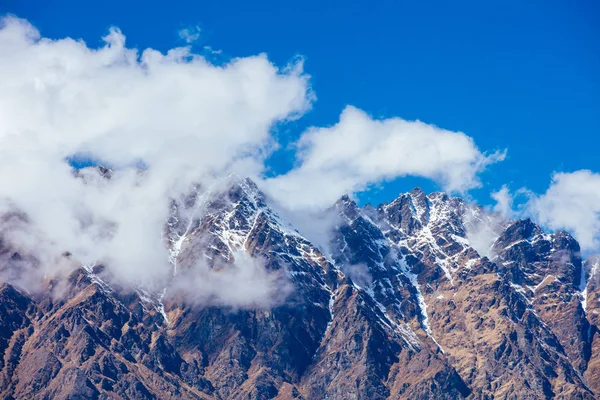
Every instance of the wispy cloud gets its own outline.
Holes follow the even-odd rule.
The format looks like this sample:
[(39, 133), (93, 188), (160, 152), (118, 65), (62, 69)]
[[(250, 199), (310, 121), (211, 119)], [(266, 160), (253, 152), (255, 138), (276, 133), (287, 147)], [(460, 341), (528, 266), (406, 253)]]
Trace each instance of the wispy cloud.
[(201, 33), (202, 31), (200, 27), (201, 26), (196, 25), (196, 26), (187, 27), (182, 29), (178, 32), (179, 37), (187, 43), (190, 44), (196, 41), (201, 37)]
[(493, 207), (493, 211), (499, 214), (505, 218), (512, 218), (514, 215), (513, 205), (514, 199), (507, 185), (503, 185), (501, 189), (495, 192), (491, 192), (491, 197), (496, 203)]

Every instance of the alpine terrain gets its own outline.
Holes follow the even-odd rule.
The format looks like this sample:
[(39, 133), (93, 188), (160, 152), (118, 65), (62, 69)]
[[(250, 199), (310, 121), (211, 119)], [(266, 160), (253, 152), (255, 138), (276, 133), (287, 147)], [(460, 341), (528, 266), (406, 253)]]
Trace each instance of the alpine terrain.
[[(566, 232), (547, 233), (529, 219), (509, 221), (455, 197), (413, 189), (385, 205), (360, 207), (348, 196), (341, 197), (327, 212), (334, 217), (328, 243), (314, 243), (293, 227), (250, 179), (231, 177), (217, 189), (198, 184), (187, 197), (172, 200), (170, 220), (165, 221), (163, 237), (172, 278), (158, 287), (127, 287), (112, 278), (109, 266), (100, 264), (78, 265), (65, 276), (47, 276), (40, 291), (25, 290), (19, 283), (24, 267), (36, 264), (34, 257), (0, 239), (0, 269), (6, 278), (0, 289), (0, 397), (4, 399), (515, 399), (600, 399), (600, 261), (581, 258), (579, 243)], [(245, 307), (227, 306), (210, 297), (191, 299), (178, 288), (189, 284), (199, 260), (208, 265), (216, 276), (244, 266), (240, 258), (261, 263), (278, 289), (267, 304), (258, 303)], [(27, 216), (17, 212), (0, 216), (0, 230), (16, 222), (27, 223)], [(61, 257), (76, 264), (68, 248)], [(110, 170), (98, 169), (109, 180)]]

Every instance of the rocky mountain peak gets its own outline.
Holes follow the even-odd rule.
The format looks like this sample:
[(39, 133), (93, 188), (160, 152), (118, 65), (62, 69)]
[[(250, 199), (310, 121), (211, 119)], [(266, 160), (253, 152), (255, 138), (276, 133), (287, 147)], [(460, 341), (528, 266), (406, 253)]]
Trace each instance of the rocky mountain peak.
[[(600, 306), (599, 261), (582, 261), (577, 242), (565, 232), (547, 233), (530, 220), (504, 221), (443, 192), (427, 194), (417, 188), (384, 205), (359, 207), (348, 195), (338, 200), (329, 211), (337, 213), (326, 255), (272, 209), (267, 198), (251, 180), (234, 176), (224, 181), (194, 185), (186, 195), (173, 199), (163, 235), (173, 271), (171, 279), (160, 288), (122, 287), (108, 279), (109, 266), (91, 265), (78, 267), (64, 281), (51, 281), (49, 293), (32, 296), (6, 283), (0, 286), (0, 361), (0, 393), (6, 398), (79, 398), (302, 399), (557, 398), (595, 399), (600, 392), (600, 342), (598, 329)], [(257, 281), (236, 282), (210, 290), (200, 284), (193, 296), (177, 289), (197, 278), (224, 277), (233, 270), (250, 267), (240, 262), (245, 256), (255, 261), (264, 277), (274, 280), (276, 290), (256, 301), (232, 305), (226, 300)], [(494, 239), (490, 258), (475, 251), (473, 224), (490, 225)], [(0, 253), (0, 271), (12, 258)]]

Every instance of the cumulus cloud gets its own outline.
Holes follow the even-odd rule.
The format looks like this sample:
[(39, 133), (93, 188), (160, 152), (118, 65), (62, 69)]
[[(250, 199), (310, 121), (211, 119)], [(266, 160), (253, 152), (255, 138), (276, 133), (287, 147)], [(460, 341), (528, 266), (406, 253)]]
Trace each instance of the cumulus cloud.
[[(303, 73), (301, 61), (280, 70), (263, 55), (234, 59), (225, 65), (217, 66), (186, 48), (174, 48), (164, 54), (150, 48), (140, 51), (126, 47), (125, 36), (116, 28), (110, 30), (101, 47), (91, 48), (83, 42), (68, 38), (57, 40), (45, 38), (27, 21), (8, 16), (0, 21), (0, 210), (24, 213), (30, 222), (29, 232), (13, 228), (3, 232), (4, 241), (12, 241), (41, 258), (42, 269), (52, 265), (54, 256), (68, 250), (82, 263), (101, 261), (111, 266), (115, 274), (128, 281), (156, 279), (170, 272), (161, 234), (168, 212), (168, 199), (181, 193), (198, 179), (237, 171), (249, 175), (260, 174), (265, 158), (274, 144), (270, 131), (275, 124), (298, 117), (310, 107), (312, 99), (308, 76)], [(83, 176), (76, 177), (66, 159), (77, 156), (115, 167), (110, 180), (82, 171)], [(135, 167), (144, 165), (143, 174)]]
[(553, 230), (564, 229), (570, 231), (579, 242), (583, 250), (589, 252), (600, 250), (600, 174), (587, 170), (580, 170), (570, 173), (555, 173), (552, 178), (551, 184), (544, 194), (532, 197), (526, 205), (526, 210), (541, 224)]
[(267, 190), (275, 197), (285, 199), (286, 203), (296, 208), (320, 207), (331, 204), (343, 194), (363, 190), (370, 184), (409, 175), (433, 179), (450, 192), (463, 192), (481, 185), (477, 175), (489, 165), (503, 159), (506, 154), (499, 152), (489, 155), (482, 153), (471, 138), (463, 133), (449, 131), (418, 121), (408, 121), (398, 118), (375, 120), (362, 110), (349, 106), (341, 114), (339, 122), (332, 127), (322, 128), (313, 127), (303, 134), (298, 143), (298, 167), (285, 175), (275, 177), (267, 181)]
[[(171, 278), (172, 271), (162, 232), (169, 215), (170, 199), (184, 194), (194, 183), (207, 182), (230, 173), (257, 178), (264, 172), (264, 161), (276, 146), (272, 128), (304, 115), (315, 99), (300, 59), (281, 69), (271, 63), (265, 55), (237, 58), (218, 65), (187, 47), (176, 47), (164, 53), (151, 49), (140, 50), (126, 47), (126, 37), (116, 28), (111, 29), (97, 49), (80, 40), (44, 38), (29, 22), (13, 17), (0, 19), (0, 215), (22, 215), (28, 223), (2, 224), (2, 247), (15, 246), (38, 259), (37, 271), (43, 276), (78, 263), (103, 263), (115, 277), (125, 282), (146, 284)], [(398, 118), (375, 120), (357, 108), (347, 107), (334, 127), (308, 129), (298, 142), (298, 166), (287, 174), (266, 180), (262, 184), (295, 224), (302, 225), (298, 209), (314, 208), (322, 211), (345, 193), (361, 190), (374, 183), (410, 174), (434, 179), (450, 191), (462, 192), (479, 185), (478, 175), (486, 166), (503, 158), (503, 153), (483, 154), (468, 135)], [(270, 289), (279, 282), (249, 262), (246, 272), (236, 268), (217, 275), (205, 271), (194, 281), (207, 302), (216, 293), (207, 289), (250, 281), (257, 289), (253, 295), (218, 300), (227, 305), (261, 303), (256, 297), (273, 296)], [(75, 173), (67, 160), (75, 158), (112, 167), (110, 179), (102, 178), (96, 171), (84, 170)], [(319, 217), (323, 223), (300, 226), (316, 243), (327, 243), (323, 233), (330, 218)], [(179, 32), (186, 43), (198, 39), (199, 29)], [(56, 261), (65, 250), (73, 254), (67, 261)]]

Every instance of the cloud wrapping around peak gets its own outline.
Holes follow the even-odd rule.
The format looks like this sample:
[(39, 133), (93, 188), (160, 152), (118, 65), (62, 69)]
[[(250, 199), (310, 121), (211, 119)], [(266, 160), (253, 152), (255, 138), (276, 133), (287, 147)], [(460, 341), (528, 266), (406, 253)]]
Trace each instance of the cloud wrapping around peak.
[(266, 269), (264, 260), (257, 258), (253, 258), (245, 252), (236, 252), (232, 255), (235, 260), (235, 265), (223, 265), (216, 268), (208, 266), (201, 258), (191, 269), (182, 272), (173, 281), (166, 296), (184, 295), (186, 302), (212, 306), (221, 306), (235, 308), (258, 308), (267, 309), (281, 305), (293, 291), (293, 286), (287, 279), (283, 269), (273, 271)]
[[(101, 263), (109, 268), (112, 275), (126, 283), (147, 284), (170, 279), (172, 272), (163, 234), (171, 199), (184, 196), (195, 183), (209, 184), (217, 177), (234, 173), (255, 178), (264, 174), (266, 158), (278, 145), (272, 131), (277, 125), (300, 117), (311, 108), (315, 98), (300, 58), (281, 69), (271, 63), (264, 54), (230, 60), (218, 65), (187, 47), (176, 47), (164, 53), (151, 49), (127, 48), (125, 35), (117, 28), (111, 28), (100, 47), (94, 48), (80, 40), (44, 38), (29, 22), (11, 16), (0, 20), (0, 214), (15, 212), (26, 216), (28, 223), (0, 227), (1, 240), (39, 259), (40, 277), (56, 272), (57, 259), (65, 250), (73, 254), (66, 266)], [(480, 185), (477, 175), (490, 164), (503, 159), (504, 153), (483, 154), (468, 135), (398, 118), (375, 120), (361, 110), (348, 106), (333, 127), (307, 129), (297, 144), (297, 167), (286, 174), (259, 183), (284, 210), (327, 209), (344, 193), (360, 191), (372, 184), (402, 176), (410, 175), (434, 179), (449, 191), (462, 192)], [(267, 304), (261, 297), (272, 297), (273, 277), (258, 273), (252, 275), (259, 290), (226, 303)], [(75, 157), (112, 167), (110, 179), (101, 178), (97, 171), (83, 170), (76, 175), (67, 160)], [(212, 279), (224, 288), (230, 279), (244, 279), (244, 274), (205, 275), (198, 279)], [(195, 41), (198, 30), (182, 32), (183, 40)], [(306, 229), (325, 248), (322, 234)], [(292, 213), (290, 219), (296, 221), (309, 214)], [(215, 296), (206, 289), (198, 298)]]
[(507, 185), (503, 185), (501, 189), (495, 192), (491, 192), (491, 198), (497, 203), (493, 206), (492, 211), (499, 214), (503, 217), (508, 219), (514, 217), (513, 205), (514, 199)]
[(489, 165), (504, 159), (505, 153), (500, 151), (490, 155), (483, 154), (476, 146), (472, 138), (460, 132), (453, 132), (418, 121), (408, 121), (398, 118), (375, 120), (362, 110), (349, 106), (341, 114), (339, 122), (331, 127), (321, 128), (313, 127), (303, 134), (298, 143), (298, 166), (287, 174), (269, 180), (267, 189), (273, 196), (286, 199), (288, 203), (297, 208), (320, 207), (331, 204), (342, 195), (366, 189), (371, 184), (408, 175), (432, 179), (442, 185), (445, 190), (452, 192), (462, 192), (481, 186), (477, 175)]
[[(51, 269), (56, 255), (68, 250), (82, 263), (106, 262), (119, 277), (129, 282), (162, 278), (171, 271), (161, 235), (169, 210), (169, 198), (180, 195), (193, 183), (211, 176), (238, 172), (255, 176), (262, 171), (264, 159), (275, 144), (270, 131), (277, 124), (298, 117), (311, 107), (313, 96), (301, 60), (280, 70), (263, 55), (234, 59), (224, 65), (215, 65), (200, 55), (191, 53), (189, 48), (174, 48), (164, 54), (152, 49), (140, 51), (126, 47), (126, 37), (116, 28), (111, 29), (100, 48), (91, 48), (83, 42), (68, 38), (56, 40), (44, 38), (29, 22), (8, 16), (0, 22), (0, 210), (24, 213), (32, 223), (2, 233), (5, 239), (42, 259), (41, 267)], [(66, 159), (75, 155), (114, 167), (111, 179), (76, 178)], [(134, 169), (141, 163), (147, 168), (143, 175)], [(37, 239), (24, 241), (24, 236)]]
[(544, 194), (532, 197), (526, 205), (526, 211), (531, 215), (541, 224), (553, 230), (564, 229), (570, 231), (579, 242), (584, 252), (592, 252), (600, 250), (600, 174), (587, 170), (579, 170), (571, 173), (555, 173), (552, 178), (552, 182)]

